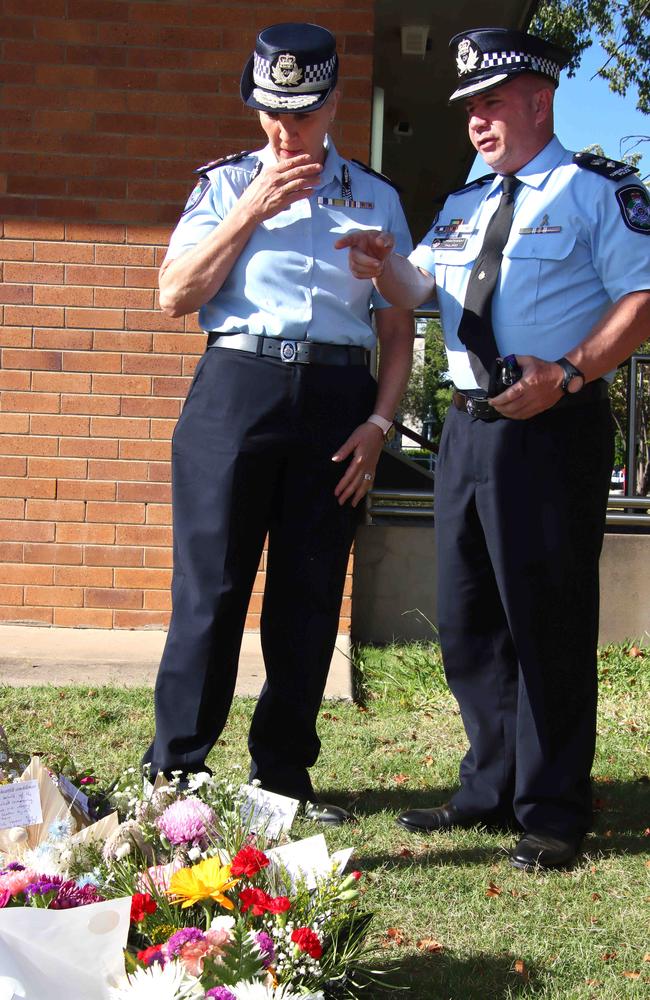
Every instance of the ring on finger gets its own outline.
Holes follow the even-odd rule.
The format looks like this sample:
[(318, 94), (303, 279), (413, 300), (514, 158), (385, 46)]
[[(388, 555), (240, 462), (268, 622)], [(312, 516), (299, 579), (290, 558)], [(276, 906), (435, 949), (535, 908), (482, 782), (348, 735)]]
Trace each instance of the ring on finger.
[(371, 481), (374, 479), (374, 475), (371, 473), (367, 472), (363, 474), (363, 479), (366, 481)]

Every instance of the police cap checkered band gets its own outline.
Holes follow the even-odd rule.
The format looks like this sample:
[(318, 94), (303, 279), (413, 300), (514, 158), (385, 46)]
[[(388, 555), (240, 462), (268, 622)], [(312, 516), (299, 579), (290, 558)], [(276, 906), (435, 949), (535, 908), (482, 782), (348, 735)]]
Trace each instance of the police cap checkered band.
[(569, 60), (569, 53), (564, 49), (535, 36), (512, 29), (500, 28), (480, 28), (460, 33), (451, 38), (450, 47), (455, 57), (459, 81), (463, 84), (451, 95), (450, 102), (490, 89), (521, 73), (538, 73), (558, 84), (561, 70)]
[(335, 38), (328, 30), (317, 25), (302, 23), (285, 23), (270, 26), (258, 34), (255, 50), (244, 69), (241, 81), (241, 95), (246, 104), (259, 110), (312, 111), (320, 107), (329, 97), (337, 82), (338, 66)]

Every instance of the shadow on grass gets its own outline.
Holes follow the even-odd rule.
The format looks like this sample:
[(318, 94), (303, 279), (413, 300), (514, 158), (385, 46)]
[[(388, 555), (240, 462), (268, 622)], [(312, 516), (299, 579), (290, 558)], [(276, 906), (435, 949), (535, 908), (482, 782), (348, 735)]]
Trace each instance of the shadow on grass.
[[(409, 1000), (497, 1000), (524, 995), (534, 995), (536, 982), (541, 978), (541, 970), (527, 965), (518, 972), (515, 963), (516, 959), (510, 955), (497, 956), (486, 954), (478, 954), (468, 958), (461, 958), (450, 952), (443, 951), (439, 953), (405, 956), (399, 963), (399, 970), (388, 973), (387, 982), (365, 994), (366, 1000), (381, 1000), (391, 994), (396, 1000), (402, 995)], [(391, 950), (391, 957), (396, 952)]]

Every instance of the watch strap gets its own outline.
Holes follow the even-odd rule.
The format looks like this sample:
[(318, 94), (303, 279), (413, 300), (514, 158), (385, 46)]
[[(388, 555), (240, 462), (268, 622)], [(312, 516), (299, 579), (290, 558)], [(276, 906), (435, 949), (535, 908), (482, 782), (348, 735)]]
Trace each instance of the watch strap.
[(378, 414), (374, 413), (368, 417), (366, 422), (372, 423), (379, 427), (384, 437), (389, 433), (393, 425), (393, 421), (387, 419)]
[(562, 392), (566, 394), (569, 392), (569, 384), (573, 378), (580, 377), (585, 384), (585, 378), (583, 373), (565, 357), (562, 357), (553, 362), (562, 368), (564, 372), (564, 376), (561, 385)]

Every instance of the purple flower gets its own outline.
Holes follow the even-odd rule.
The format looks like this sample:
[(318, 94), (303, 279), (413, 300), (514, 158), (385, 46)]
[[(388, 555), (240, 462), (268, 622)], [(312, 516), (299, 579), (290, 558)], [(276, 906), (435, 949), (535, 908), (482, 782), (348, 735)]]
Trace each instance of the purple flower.
[(4, 874), (11, 871), (24, 871), (26, 867), (17, 862), (11, 862), (6, 868), (0, 871), (0, 875)]
[(214, 1000), (236, 1000), (235, 996), (226, 986), (217, 986), (207, 991), (205, 995), (206, 998), (214, 998)]
[(61, 876), (43, 876), (26, 886), (24, 892), (28, 901), (32, 900), (34, 896), (41, 896), (46, 895), (51, 892), (57, 892), (65, 882)]
[(256, 934), (256, 941), (261, 953), (263, 967), (266, 969), (275, 961), (275, 951), (273, 939), (265, 931), (261, 931)]
[(155, 822), (158, 828), (171, 844), (176, 845), (192, 843), (197, 843), (205, 838), (209, 830), (215, 824), (215, 816), (211, 808), (197, 798), (188, 798), (172, 802)]
[(205, 935), (197, 928), (183, 928), (173, 934), (168, 941), (165, 949), (169, 958), (173, 958), (179, 955), (181, 949), (188, 941), (201, 941), (205, 939)]
[(50, 909), (64, 909), (73, 908), (103, 901), (104, 897), (98, 893), (97, 889), (91, 885), (86, 885), (79, 888), (73, 880), (67, 880), (61, 887), (56, 897), (50, 904)]

